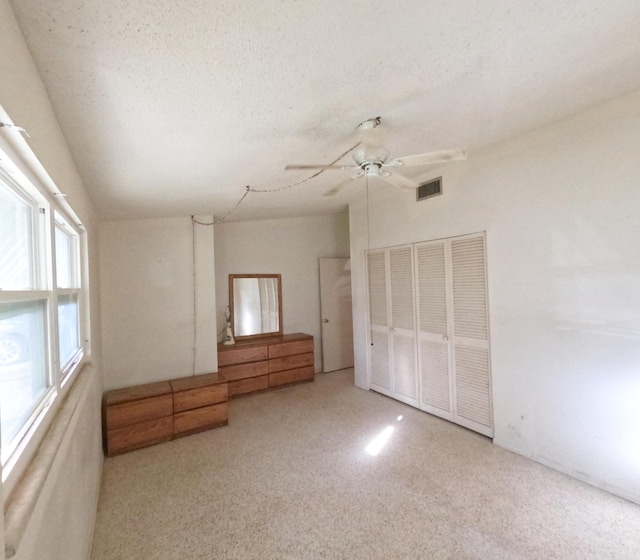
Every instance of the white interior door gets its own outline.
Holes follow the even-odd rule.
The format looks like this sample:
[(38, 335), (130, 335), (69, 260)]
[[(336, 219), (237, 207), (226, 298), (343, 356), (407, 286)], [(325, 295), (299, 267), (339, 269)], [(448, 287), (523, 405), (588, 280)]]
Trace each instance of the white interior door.
[(323, 372), (329, 372), (354, 366), (353, 343), (351, 277), (350, 260), (346, 258), (319, 258), (321, 303)]

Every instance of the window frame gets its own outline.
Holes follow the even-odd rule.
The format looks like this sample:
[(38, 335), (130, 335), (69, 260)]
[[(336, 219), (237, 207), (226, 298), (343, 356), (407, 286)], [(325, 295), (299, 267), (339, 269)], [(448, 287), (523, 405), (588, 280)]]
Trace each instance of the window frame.
[[(7, 303), (18, 303), (37, 300), (44, 301), (45, 316), (44, 321), (45, 336), (44, 358), (46, 373), (46, 389), (12, 440), (2, 444), (0, 456), (3, 491), (6, 500), (27, 468), (71, 385), (80, 370), (87, 360), (89, 345), (88, 327), (87, 250), (86, 230), (64, 198), (54, 194), (53, 182), (21, 137), (17, 139), (18, 151), (13, 144), (8, 144), (0, 136), (0, 188), (8, 187), (18, 197), (32, 207), (32, 286), (22, 289), (0, 290), (0, 306)], [(58, 297), (66, 294), (77, 295), (77, 308), (78, 349), (65, 364), (60, 364), (60, 333)], [(71, 239), (72, 286), (58, 289), (56, 278), (56, 248), (55, 238), (56, 228), (60, 228)]]
[[(57, 277), (57, 262), (54, 257), (53, 275), (54, 309), (56, 341), (56, 364), (61, 376), (61, 386), (65, 385), (70, 377), (77, 368), (84, 355), (82, 321), (83, 302), (82, 297), (82, 282), (81, 269), (82, 271), (80, 232), (71, 226), (68, 221), (61, 214), (59, 210), (54, 210), (53, 215), (53, 257), (57, 256), (55, 237), (56, 230), (60, 231), (69, 238), (70, 243), (71, 279), (71, 285), (67, 287), (58, 286)], [(62, 363), (60, 353), (59, 302), (60, 296), (73, 295), (77, 296), (78, 313), (77, 317), (78, 337), (78, 348), (66, 363)]]

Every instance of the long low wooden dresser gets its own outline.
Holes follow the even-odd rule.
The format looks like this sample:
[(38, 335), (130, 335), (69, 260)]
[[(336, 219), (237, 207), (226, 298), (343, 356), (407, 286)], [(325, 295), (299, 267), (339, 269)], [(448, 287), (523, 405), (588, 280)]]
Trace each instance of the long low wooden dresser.
[(109, 391), (103, 397), (103, 418), (104, 446), (106, 454), (110, 456), (162, 442), (193, 433), (228, 424), (228, 399), (227, 382), (218, 373), (210, 373)]
[(278, 335), (246, 340), (237, 340), (233, 346), (218, 345), (218, 360), (219, 374), (228, 381), (229, 398), (297, 383), (313, 381), (315, 377), (313, 336), (301, 333)]

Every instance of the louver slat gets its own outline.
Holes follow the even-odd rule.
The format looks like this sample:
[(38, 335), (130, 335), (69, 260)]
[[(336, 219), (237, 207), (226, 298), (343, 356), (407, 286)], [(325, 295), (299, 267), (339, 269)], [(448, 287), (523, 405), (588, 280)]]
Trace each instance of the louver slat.
[(486, 296), (486, 285), (484, 247), (484, 241), (482, 237), (452, 241), (453, 305), (455, 335), (484, 340), (488, 339)]
[(388, 322), (386, 291), (385, 254), (382, 252), (368, 254), (369, 303), (370, 305), (370, 320), (373, 325), (381, 325), (386, 326)]
[(450, 413), (449, 375), (448, 352), (448, 345), (444, 344), (422, 341), (420, 346), (421, 352), (421, 400), (423, 404), (435, 407)]
[(420, 331), (436, 333), (446, 336), (447, 330), (446, 281), (444, 243), (419, 246), (417, 250), (417, 263), (420, 325)]
[(413, 399), (417, 399), (417, 393), (415, 363), (415, 342), (413, 337), (401, 336), (395, 335), (393, 345), (395, 392), (399, 394)]
[(413, 287), (412, 254), (411, 246), (402, 248), (394, 249), (389, 252), (390, 256), (390, 272), (392, 311), (392, 327), (414, 330), (414, 310)]
[(374, 331), (371, 333), (372, 339), (372, 343), (370, 347), (371, 369), (371, 383), (390, 390), (390, 380), (388, 356), (388, 338), (387, 333), (382, 333)]
[(455, 350), (456, 354), (456, 381), (457, 415), (487, 427), (491, 427), (491, 412), (488, 351), (484, 349), (457, 346)]

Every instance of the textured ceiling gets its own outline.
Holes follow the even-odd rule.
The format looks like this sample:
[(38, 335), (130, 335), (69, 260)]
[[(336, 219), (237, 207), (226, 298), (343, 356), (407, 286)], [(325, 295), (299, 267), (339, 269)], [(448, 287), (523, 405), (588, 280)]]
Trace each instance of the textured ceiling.
[[(387, 145), (394, 157), (446, 148), (467, 147), (471, 156), (487, 146), (607, 100), (640, 88), (640, 3), (636, 0), (516, 1), (512, 0), (310, 1), (282, 0), (154, 0), (12, 0), (12, 5), (86, 185), (102, 219), (115, 219), (203, 214), (225, 215), (244, 193), (246, 184), (258, 189), (280, 188), (309, 176), (306, 171), (284, 171), (285, 163), (327, 163), (354, 144), (354, 128), (366, 118), (382, 115)], [(348, 176), (348, 171), (327, 171), (303, 185), (271, 194), (250, 193), (230, 219), (241, 220), (335, 212), (364, 191), (363, 179), (355, 181), (333, 198), (321, 194)], [(424, 175), (428, 168), (405, 169), (406, 176)]]

